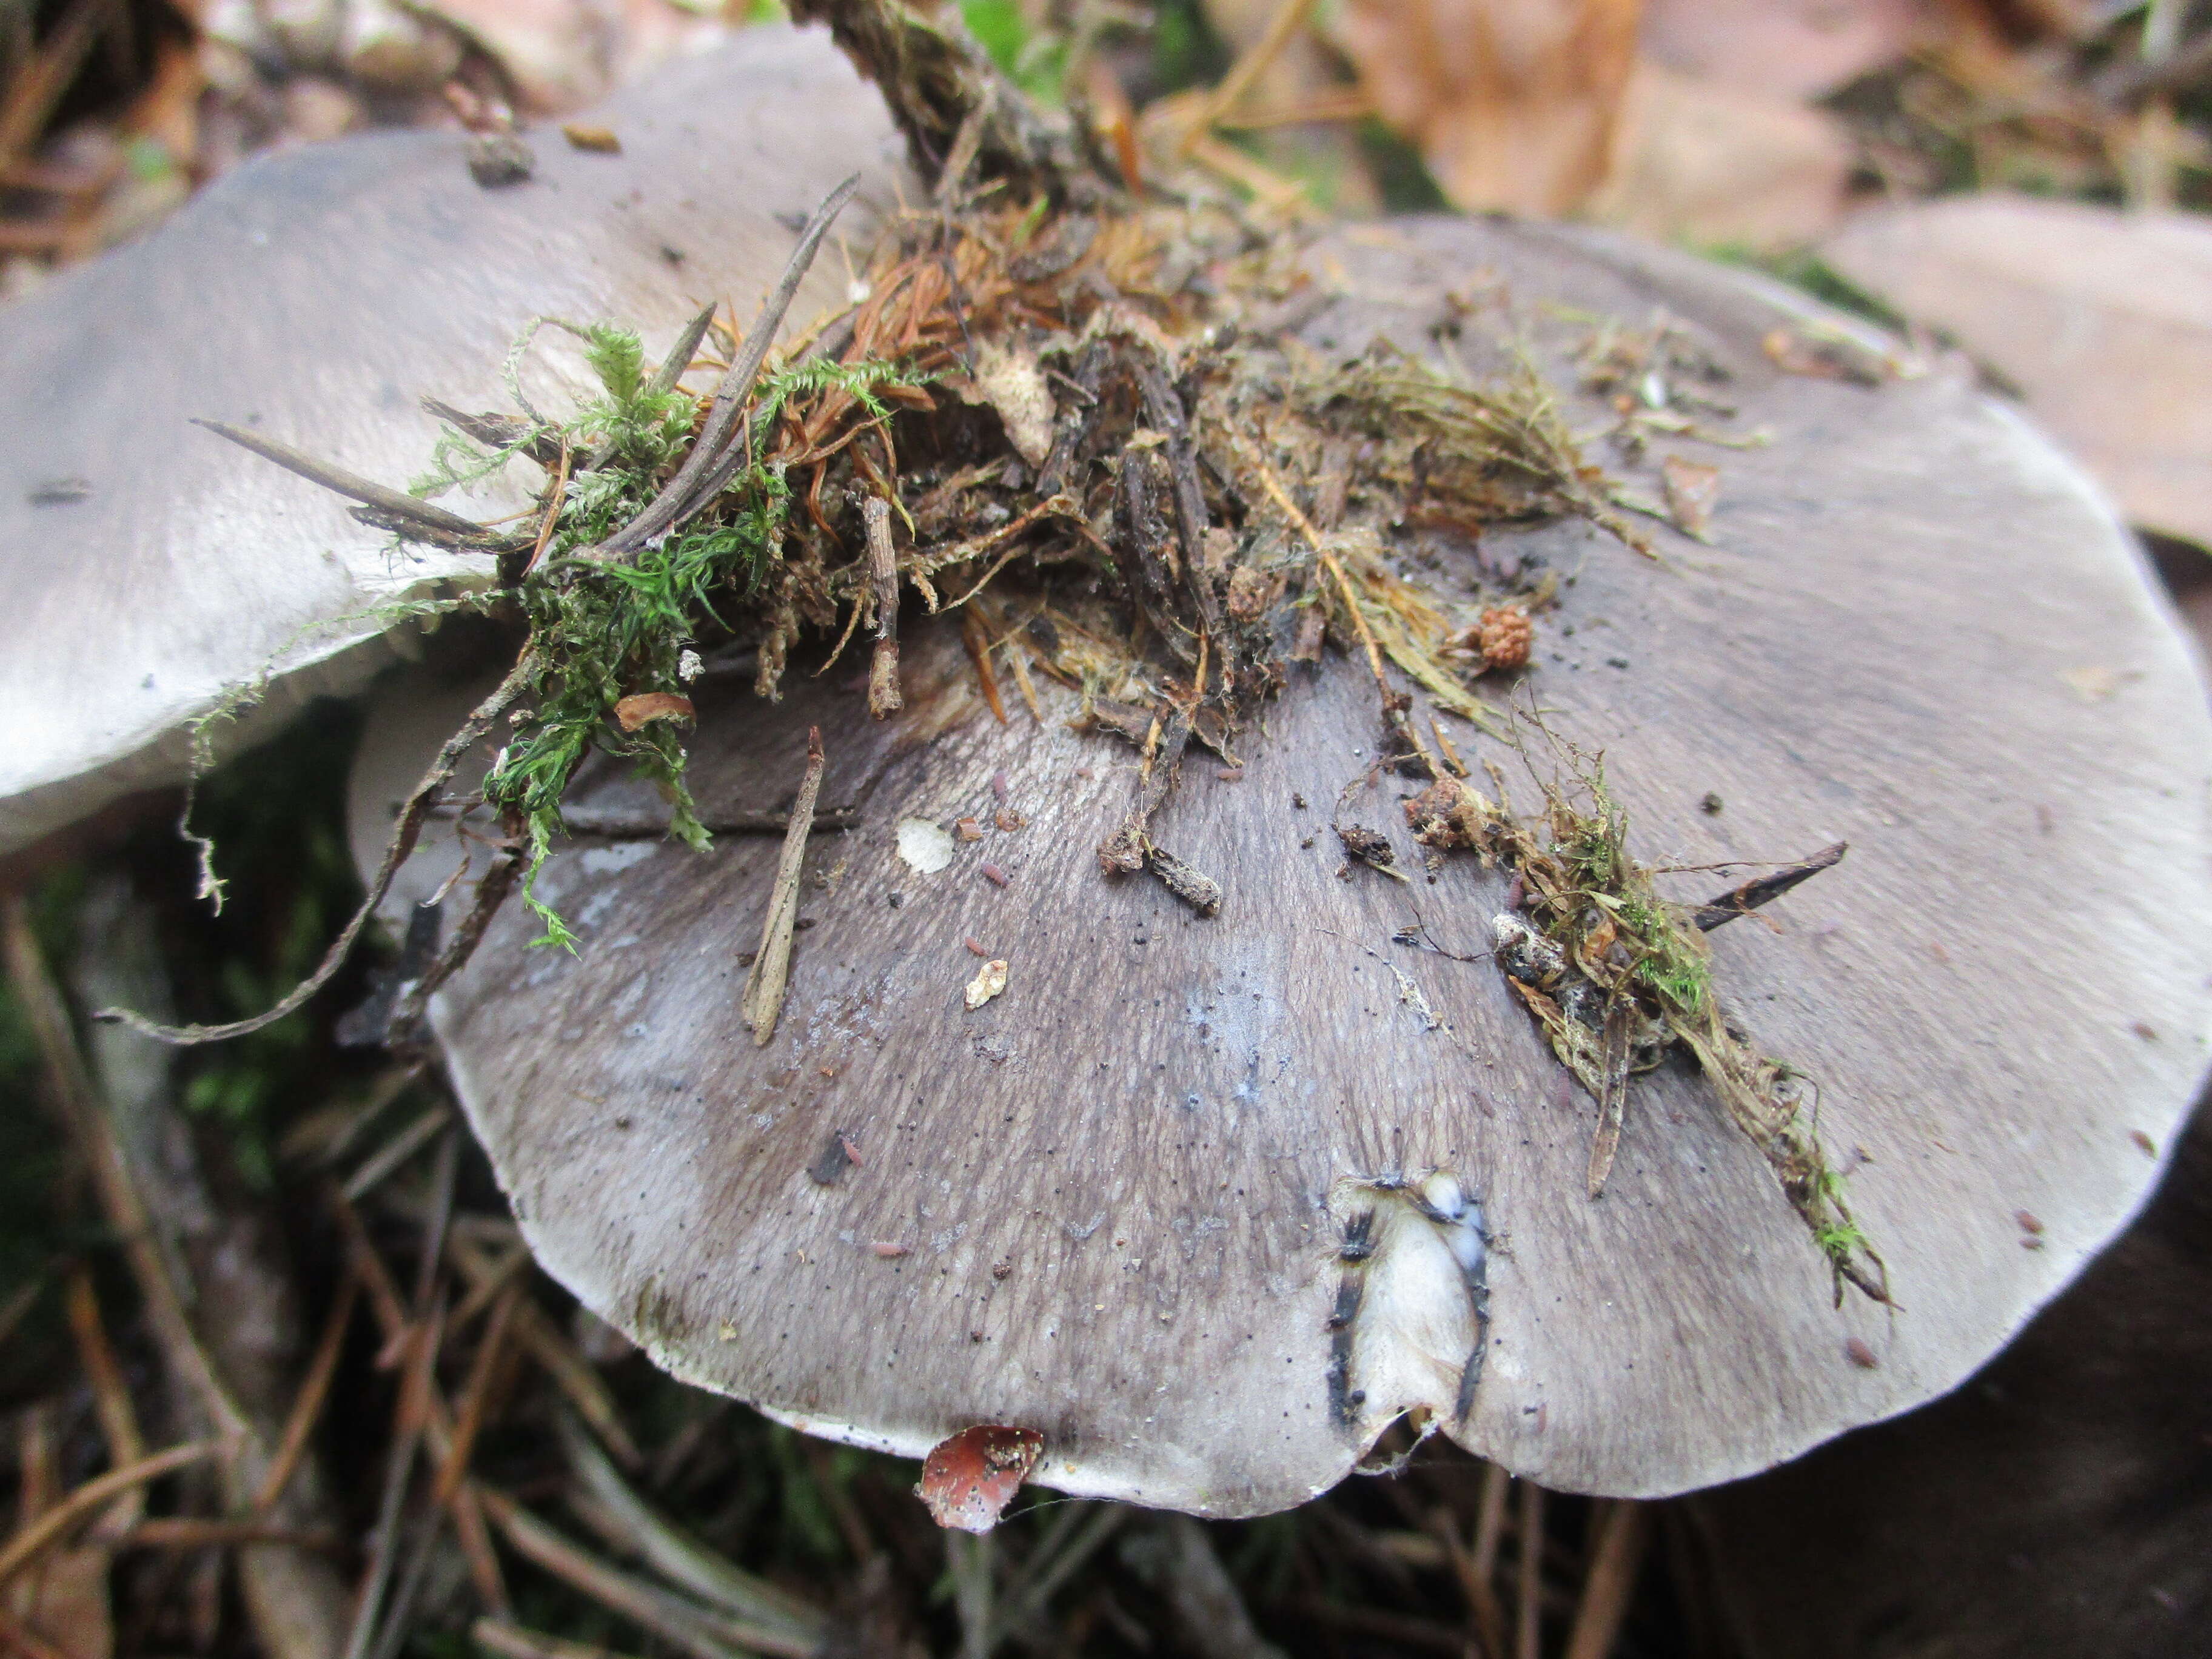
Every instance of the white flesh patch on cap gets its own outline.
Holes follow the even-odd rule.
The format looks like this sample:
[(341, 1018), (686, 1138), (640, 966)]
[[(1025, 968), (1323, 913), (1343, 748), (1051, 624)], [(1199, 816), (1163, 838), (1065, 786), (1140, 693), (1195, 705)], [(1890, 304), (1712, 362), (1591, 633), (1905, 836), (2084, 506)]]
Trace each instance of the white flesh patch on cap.
[(896, 830), (897, 852), (902, 860), (918, 874), (931, 875), (941, 872), (951, 863), (956, 846), (951, 834), (934, 823), (913, 817), (899, 820)]
[(1344, 1430), (1367, 1443), (1400, 1415), (1412, 1415), (1429, 1429), (1464, 1417), (1479, 1382), (1487, 1325), (1486, 1237), (1481, 1207), (1452, 1172), (1438, 1170), (1417, 1183), (1396, 1176), (1340, 1182), (1330, 1208), (1340, 1226), (1337, 1250), (1342, 1277), (1331, 1320), (1330, 1404)]

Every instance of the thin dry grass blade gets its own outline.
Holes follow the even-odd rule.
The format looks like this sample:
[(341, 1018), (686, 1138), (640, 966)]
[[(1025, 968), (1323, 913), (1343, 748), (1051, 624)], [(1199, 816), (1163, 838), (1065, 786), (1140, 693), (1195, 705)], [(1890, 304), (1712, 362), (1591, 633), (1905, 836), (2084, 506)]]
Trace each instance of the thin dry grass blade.
[(556, 1426), (571, 1468), (597, 1510), (624, 1545), (664, 1577), (746, 1622), (748, 1644), (774, 1652), (804, 1656), (818, 1650), (828, 1634), (828, 1620), (819, 1608), (740, 1569), (720, 1554), (683, 1533), (639, 1497), (574, 1419), (563, 1413)]
[(626, 1659), (611, 1650), (566, 1639), (487, 1617), (478, 1619), (471, 1627), (471, 1637), (476, 1644), (507, 1659)]
[(298, 1468), (335, 1375), (343, 1340), (361, 1289), (362, 1277), (358, 1264), (349, 1264), (341, 1279), (339, 1289), (283, 1429), (278, 1449), (252, 1505), (256, 1515), (265, 1515), (278, 1499)]
[[(65, 1296), (68, 1319), (94, 1401), (112, 1468), (125, 1468), (144, 1460), (146, 1450), (128, 1388), (106, 1333), (90, 1273), (81, 1263), (70, 1271)], [(103, 1528), (124, 1532), (138, 1521), (143, 1508), (143, 1491), (133, 1489), (102, 1522)]]
[(1563, 1659), (1608, 1659), (1626, 1615), (1650, 1537), (1649, 1506), (1633, 1500), (1620, 1500), (1609, 1504), (1604, 1513)]
[(85, 1482), (15, 1535), (0, 1552), (0, 1585), (4, 1585), (16, 1573), (75, 1527), (98, 1512), (112, 1500), (165, 1474), (209, 1458), (220, 1449), (215, 1441), (196, 1441), (173, 1447)]
[(357, 1202), (432, 1139), (451, 1120), (451, 1109), (441, 1103), (428, 1109), (366, 1161), (346, 1182), (343, 1191), (347, 1200)]
[(462, 1393), (454, 1433), (439, 1468), (434, 1492), (440, 1504), (449, 1504), (465, 1475), (475, 1441), (483, 1426), (489, 1404), (493, 1381), (506, 1351), (516, 1310), (525, 1292), (522, 1284), (510, 1277), (495, 1303), (490, 1320), (476, 1351)]
[(1532, 1481), (1522, 1481), (1517, 1534), (1519, 1555), (1514, 1652), (1516, 1659), (1541, 1659), (1542, 1559), (1544, 1551), (1544, 1489)]
[(246, 1419), (219, 1380), (187, 1317), (131, 1169), (100, 1103), (66, 1009), (50, 975), (21, 896), (10, 895), (0, 914), (10, 986), (32, 1029), (52, 1094), (88, 1164), (108, 1223), (124, 1242), (124, 1250), (171, 1376), (192, 1393), (219, 1437), (230, 1442), (246, 1434)]
[(688, 1600), (622, 1572), (578, 1546), (505, 1494), (488, 1487), (481, 1488), (483, 1503), (502, 1534), (519, 1554), (583, 1594), (696, 1659), (739, 1659), (743, 1650), (715, 1627), (720, 1621)]

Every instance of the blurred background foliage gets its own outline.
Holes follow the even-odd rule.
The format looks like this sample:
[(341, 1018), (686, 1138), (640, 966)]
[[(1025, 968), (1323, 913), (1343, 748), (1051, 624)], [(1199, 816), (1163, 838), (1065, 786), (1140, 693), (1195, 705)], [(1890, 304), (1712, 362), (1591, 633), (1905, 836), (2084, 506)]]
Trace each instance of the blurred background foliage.
[[(1285, 217), (1455, 208), (1571, 217), (1754, 265), (1934, 349), (1954, 344), (2062, 433), (2147, 535), (2184, 607), (2212, 616), (2212, 4), (2160, 0), (1326, 0), (1285, 13), (1275, 0), (961, 0), (968, 26), (1024, 88), (1090, 119), (1137, 161), (1180, 140), (1233, 65), (1249, 72), (1242, 97), (1207, 115), (1225, 176)], [(796, 1595), (857, 1651), (1382, 1653), (1507, 1651), (1490, 1584), (1524, 1586), (1537, 1617), (1522, 1655), (1567, 1650), (1589, 1610), (1589, 1564), (1613, 1528), (1650, 1530), (1606, 1641), (1617, 1655), (1727, 1655), (1694, 1530), (1678, 1512), (1507, 1492), (1498, 1473), (1431, 1443), (1398, 1480), (1357, 1481), (1290, 1516), (1203, 1528), (1029, 1493), (985, 1556), (948, 1548), (911, 1498), (912, 1466), (813, 1441), (672, 1381), (520, 1260), (490, 1170), (463, 1138), (441, 1163), (449, 1108), (435, 1079), (337, 1042), (338, 1024), (393, 957), (388, 942), (364, 953), (305, 1010), (243, 1042), (190, 1052), (170, 1080), (186, 1162), (217, 1209), (264, 1222), (261, 1247), (299, 1304), (270, 1316), (295, 1368), (362, 1262), (351, 1215), (404, 1293), (445, 1188), (520, 1305), (504, 1346), (484, 1333), (508, 1291), (483, 1297), (442, 1374), (480, 1415), (479, 1478), (642, 1583), (665, 1540), (593, 1505), (562, 1414), (620, 1425), (622, 1476), (702, 1551)], [(137, 234), (252, 153), (392, 124), (492, 131), (560, 118), (673, 54), (781, 15), (767, 0), (0, 0), (0, 301)], [(220, 1021), (258, 1011), (305, 974), (359, 894), (341, 822), (357, 712), (328, 702), (205, 780), (192, 812), (233, 885), (220, 915), (197, 902), (173, 794), (129, 802), (72, 840), (9, 860), (0, 881), (57, 984), (77, 980), (94, 890), (118, 872), (155, 937), (178, 1015)], [(161, 1348), (57, 1101), (52, 1068), (18, 985), (0, 1004), (0, 1455), (25, 1497), (74, 1487), (112, 1462), (76, 1283), (83, 1282), (155, 1444), (182, 1432), (184, 1408), (163, 1395)], [(95, 1595), (57, 1625), (16, 1585), (0, 1599), (0, 1637), (35, 1659), (260, 1651), (228, 1553), (212, 1543), (134, 1544), (127, 1532), (99, 1546)], [(404, 1395), (397, 1339), (360, 1319), (337, 1327), (319, 1447), (330, 1467), (314, 1535), (349, 1575), (363, 1568)], [(578, 1659), (634, 1651), (723, 1659), (611, 1611), (606, 1578), (527, 1564), (503, 1557), (513, 1623), (569, 1641), (509, 1659)], [(428, 1659), (475, 1651), (467, 1609), (480, 1559), (429, 1551), (410, 1612), (379, 1638)], [(1252, 1623), (1194, 1637), (1180, 1609), (1209, 1570), (1236, 1587)], [(1023, 1613), (979, 1635), (961, 1602), (981, 1581)]]

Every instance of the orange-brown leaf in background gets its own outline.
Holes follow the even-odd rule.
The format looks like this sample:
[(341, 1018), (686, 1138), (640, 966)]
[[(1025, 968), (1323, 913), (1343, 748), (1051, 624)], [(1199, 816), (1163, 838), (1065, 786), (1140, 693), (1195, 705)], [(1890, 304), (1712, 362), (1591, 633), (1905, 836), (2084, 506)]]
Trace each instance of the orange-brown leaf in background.
[(1856, 216), (1820, 248), (1824, 258), (1844, 276), (1908, 316), (1941, 328), (2021, 389), (2032, 413), (2074, 450), (2135, 524), (2212, 546), (2212, 223), (2195, 213), (2127, 213), (2100, 205), (1992, 193), (1904, 204)]
[(1642, 33), (1645, 56), (1671, 70), (1735, 90), (1791, 100), (1820, 98), (1863, 75), (1902, 60), (1915, 41), (1936, 27), (1928, 0), (1648, 0)]
[(1350, 0), (1340, 33), (1382, 118), (1417, 144), (1442, 190), (1462, 208), (1555, 216), (1579, 208), (1607, 175), (1616, 115), (1634, 55), (1641, 0)]
[(1830, 231), (1842, 217), (1855, 155), (1850, 134), (1839, 119), (1826, 111), (1743, 85), (1688, 76), (1648, 59), (1637, 65), (1626, 89), (1609, 179), (1584, 204), (1592, 219), (1650, 239), (1704, 246), (1735, 245), (1762, 252), (1802, 245)]

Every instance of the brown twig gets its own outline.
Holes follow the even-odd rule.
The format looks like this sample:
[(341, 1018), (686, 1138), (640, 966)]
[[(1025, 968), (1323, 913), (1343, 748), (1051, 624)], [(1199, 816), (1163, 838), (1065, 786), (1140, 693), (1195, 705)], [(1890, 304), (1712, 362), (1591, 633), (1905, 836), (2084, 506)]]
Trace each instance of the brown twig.
[(504, 815), (507, 839), (477, 885), (475, 902), (444, 948), (394, 1006), (389, 1028), (396, 1042), (415, 1047), (423, 1041), (429, 1000), (452, 976), (467, 964), (520, 878), (528, 856), (528, 840), (519, 809), (509, 807)]
[(171, 1375), (191, 1393), (220, 1438), (232, 1441), (246, 1433), (246, 1419), (216, 1374), (192, 1328), (129, 1164), (98, 1098), (58, 992), (51, 978), (21, 895), (9, 895), (0, 916), (11, 988), (30, 1024), (42, 1060), (50, 1094), (86, 1158), (109, 1224), (118, 1235)]
[[(517, 1244), (490, 1273), (479, 1279), (472, 1279), (467, 1291), (447, 1322), (449, 1337), (463, 1329), (510, 1285), (526, 1274), (532, 1262), (528, 1248)], [(457, 1252), (463, 1247), (449, 1243), (449, 1252)]]
[(345, 1650), (346, 1659), (363, 1659), (369, 1653), (383, 1613), (385, 1596), (397, 1558), (402, 1511), (416, 1456), (436, 1404), (434, 1363), (443, 1322), (443, 1307), (434, 1291), (432, 1306), (414, 1322), (413, 1341), (394, 1413), (394, 1431), (386, 1455), (384, 1482), (370, 1553)]
[(742, 1006), (743, 1015), (757, 1046), (765, 1046), (772, 1038), (781, 1008), (787, 983), (805, 847), (825, 763), (820, 730), (817, 727), (809, 731), (807, 763), (790, 821), (763, 923), (760, 945), (746, 984)]
[(219, 421), (198, 418), (192, 422), (304, 478), (392, 517), (463, 541), (481, 541), (489, 535), (485, 526), (313, 458), (262, 434)]
[[(616, 840), (665, 838), (671, 831), (667, 817), (622, 810), (563, 806), (563, 827), (573, 838), (587, 836)], [(700, 823), (712, 834), (786, 835), (790, 826), (790, 814), (773, 812), (700, 813)], [(861, 820), (859, 812), (850, 807), (817, 810), (811, 826), (817, 833), (855, 829)]]
[(889, 501), (878, 495), (870, 495), (863, 504), (870, 575), (872, 586), (877, 640), (871, 663), (869, 702), (871, 715), (881, 719), (903, 707), (899, 678), (898, 610), (899, 599), (896, 551), (890, 536)]
[(332, 1531), (310, 1532), (260, 1522), (211, 1520), (191, 1517), (158, 1517), (141, 1521), (115, 1540), (116, 1549), (191, 1551), (261, 1544), (281, 1545), (328, 1554), (343, 1554), (346, 1549), (346, 1540)]
[(1691, 913), (1691, 922), (1701, 931), (1710, 932), (1772, 901), (1815, 875), (1837, 865), (1847, 851), (1849, 843), (1838, 842), (1808, 860), (1783, 868), (1736, 887), (1696, 908)]
[[(331, 1200), (353, 1265), (359, 1273), (380, 1333), (387, 1343), (402, 1340), (410, 1322), (397, 1285), (353, 1206), (334, 1191)], [(505, 1615), (511, 1615), (511, 1605), (482, 1510), (479, 1488), (473, 1480), (465, 1482), (455, 1496), (452, 1513), (476, 1589), (485, 1603)], [(434, 1387), (428, 1393), (426, 1436), (434, 1457), (442, 1458), (452, 1442), (452, 1416)]]
[(478, 1619), (470, 1629), (475, 1644), (507, 1659), (624, 1659), (624, 1656), (602, 1647), (580, 1643), (487, 1617)]
[(417, 1271), (408, 1328), (410, 1345), (394, 1412), (394, 1427), (368, 1565), (357, 1600), (345, 1650), (346, 1659), (360, 1659), (390, 1644), (392, 1632), (404, 1630), (406, 1610), (418, 1574), (410, 1567), (400, 1597), (388, 1612), (384, 1603), (398, 1552), (401, 1516), (420, 1448), (434, 1419), (443, 1418), (443, 1402), (437, 1391), (435, 1364), (442, 1340), (447, 1302), (440, 1272), (459, 1170), (459, 1130), (452, 1129), (442, 1142), (432, 1183), (431, 1215)]
[(988, 632), (978, 612), (968, 611), (962, 613), (961, 636), (985, 700), (998, 724), (1007, 725), (1008, 717), (994, 672), (990, 664)]
[[(641, 1468), (644, 1459), (623, 1422), (620, 1409), (599, 1374), (564, 1340), (538, 1305), (526, 1297), (517, 1306), (514, 1334), (516, 1340), (552, 1378), (559, 1390), (625, 1468)], [(452, 1243), (453, 1261), (473, 1286), (499, 1272), (501, 1267), (484, 1253), (479, 1240), (456, 1236)]]
[(676, 525), (704, 501), (702, 489), (723, 459), (780, 325), (832, 222), (857, 190), (861, 175), (855, 173), (834, 190), (809, 221), (775, 291), (764, 301), (740, 349), (717, 388), (704, 424), (683, 465), (652, 503), (595, 550), (595, 557), (626, 558)]
[(1485, 1464), (1472, 1542), (1462, 1547), (1448, 1510), (1439, 1518), (1455, 1571), (1480, 1638), (1484, 1653), (1503, 1659), (1506, 1650), (1507, 1619), (1497, 1592), (1495, 1577), (1500, 1542), (1504, 1533), (1510, 1477), (1501, 1465)]

